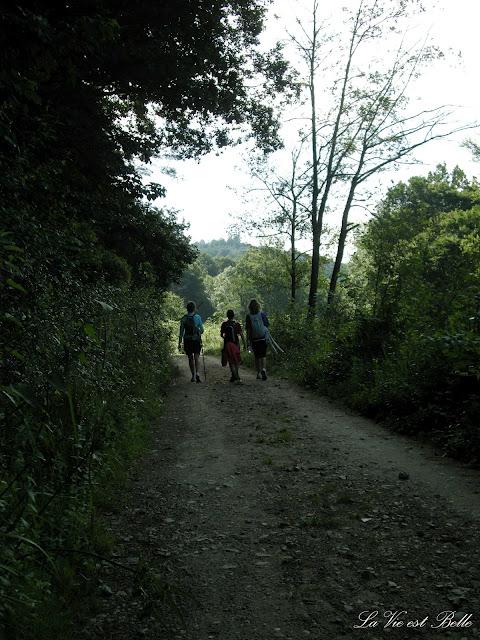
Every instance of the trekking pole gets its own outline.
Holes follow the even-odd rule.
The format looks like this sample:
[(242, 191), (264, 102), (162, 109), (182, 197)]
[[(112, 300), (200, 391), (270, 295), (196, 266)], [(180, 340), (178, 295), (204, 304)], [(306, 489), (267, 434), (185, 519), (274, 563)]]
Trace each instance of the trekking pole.
[(202, 347), (202, 357), (203, 361), (204, 375), (204, 379), (206, 383), (206, 372), (205, 359), (203, 345)]
[(270, 337), (271, 345), (274, 351), (277, 352), (285, 353), (285, 352), (270, 334)]

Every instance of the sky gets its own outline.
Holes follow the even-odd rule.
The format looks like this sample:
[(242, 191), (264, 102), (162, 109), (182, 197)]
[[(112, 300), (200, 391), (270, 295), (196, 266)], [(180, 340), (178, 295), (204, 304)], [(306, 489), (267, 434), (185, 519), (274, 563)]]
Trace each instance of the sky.
[[(149, 180), (157, 181), (166, 186), (167, 196), (154, 204), (179, 210), (178, 217), (189, 225), (188, 235), (195, 241), (227, 237), (239, 226), (242, 230), (247, 212), (263, 205), (254, 203), (250, 194), (250, 204), (245, 203), (246, 193), (255, 187), (246, 169), (245, 150), (240, 147), (224, 149), (220, 154), (213, 153), (196, 160), (178, 161), (154, 160), (149, 167)], [(433, 105), (447, 104), (455, 106), (454, 125), (480, 120), (480, 91), (478, 79), (480, 4), (479, 0), (423, 0), (426, 10), (413, 26), (413, 33), (429, 33), (430, 39), (446, 53), (444, 59), (428, 68), (412, 88), (411, 101)], [(446, 162), (449, 169), (459, 164), (469, 176), (480, 175), (480, 165), (474, 163), (469, 152), (460, 145), (468, 137), (480, 141), (480, 129), (456, 134), (450, 138), (430, 143), (414, 154), (418, 164), (404, 166), (395, 172), (386, 173), (375, 183), (372, 203), (379, 200), (391, 184), (415, 175), (425, 175), (440, 162)], [(304, 19), (306, 9), (311, 3), (297, 0), (277, 0), (270, 11), (263, 39), (264, 47), (286, 38), (285, 25), (291, 30), (297, 16)], [(331, 6), (333, 20), (340, 4), (339, 0), (322, 0), (321, 6)], [(161, 172), (164, 166), (174, 167), (177, 178), (167, 177)], [(258, 239), (244, 231), (242, 239), (258, 245)], [(365, 221), (369, 216), (364, 210), (358, 210), (359, 222)], [(356, 0), (343, 0), (342, 4), (356, 6)], [(292, 136), (293, 125), (287, 125), (286, 136)]]

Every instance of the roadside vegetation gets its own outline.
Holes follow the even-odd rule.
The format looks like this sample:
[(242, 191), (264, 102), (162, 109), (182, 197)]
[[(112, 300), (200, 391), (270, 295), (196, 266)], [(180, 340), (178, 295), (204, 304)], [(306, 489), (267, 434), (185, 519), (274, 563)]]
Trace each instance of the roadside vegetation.
[[(8, 3), (1, 14), (0, 135), (0, 615), (7, 640), (42, 640), (68, 637), (80, 608), (102, 595), (99, 568), (108, 558), (111, 542), (97, 515), (115, 499), (129, 465), (148, 441), (149, 425), (161, 411), (179, 320), (187, 300), (194, 299), (206, 324), (205, 349), (219, 353), (219, 324), (230, 307), (242, 322), (250, 298), (258, 298), (271, 318), (273, 335), (287, 353), (275, 362), (285, 374), (409, 432), (433, 434), (451, 453), (475, 460), (480, 452), (478, 431), (480, 363), (480, 189), (476, 180), (441, 163), (435, 172), (392, 186), (376, 206), (371, 220), (362, 227), (352, 221), (352, 209), (366, 198), (368, 179), (406, 158), (418, 147), (453, 133), (445, 105), (412, 112), (407, 95), (410, 81), (442, 54), (434, 47), (413, 45), (401, 35), (409, 19), (423, 8), (419, 2), (364, 0), (323, 33), (317, 2), (310, 18), (290, 40), (297, 56), (284, 55), (285, 43), (267, 51), (259, 45), (267, 11), (264, 0), (220, 0), (210, 3), (176, 1), (29, 3)], [(257, 236), (263, 246), (251, 246), (239, 236), (193, 245), (175, 211), (161, 206), (165, 187), (149, 178), (151, 158), (186, 160), (242, 142), (248, 150), (253, 190), (260, 188), (266, 199), (250, 215), (246, 209), (241, 230)], [(290, 150), (282, 140), (281, 115), (291, 105), (308, 105), (307, 127), (298, 132), (298, 145)], [(293, 435), (285, 428), (275, 435), (274, 446), (286, 446)], [(274, 164), (282, 145), (289, 159), (288, 170)], [(345, 248), (355, 232), (355, 254), (347, 262)], [(339, 212), (333, 231), (325, 224), (331, 212)], [(360, 72), (367, 55), (372, 55), (368, 73)], [(474, 156), (480, 156), (477, 144), (469, 143)], [(331, 103), (314, 100), (321, 92)], [(375, 58), (382, 42), (382, 59)]]
[[(314, 317), (307, 313), (309, 257), (305, 256), (299, 261), (297, 299), (290, 300), (289, 252), (277, 246), (250, 247), (230, 265), (214, 276), (203, 270), (201, 289), (188, 291), (188, 297), (206, 301), (207, 307), (214, 309), (207, 324), (207, 347), (219, 349), (218, 326), (228, 307), (234, 308), (242, 322), (250, 297), (258, 297), (271, 319), (273, 335), (287, 353), (274, 357), (275, 367), (301, 382), (337, 398), (369, 416), (380, 419), (405, 432), (433, 437), (451, 454), (470, 460), (477, 460), (480, 453), (480, 440), (477, 421), (480, 407), (480, 187), (475, 179), (469, 179), (458, 167), (450, 171), (440, 164), (434, 172), (393, 185), (375, 209), (375, 216), (358, 233), (353, 257), (342, 266), (334, 303), (327, 304), (331, 263), (326, 256), (318, 290), (319, 309)], [(202, 254), (195, 265), (201, 265), (212, 258)]]
[[(116, 485), (148, 436), (148, 426), (161, 409), (163, 392), (170, 377), (170, 319), (179, 316), (178, 299), (166, 291), (197, 255), (175, 213), (155, 205), (164, 193), (163, 186), (148, 179), (148, 161), (161, 152), (187, 159), (230, 144), (232, 133), (254, 138), (266, 150), (277, 146), (275, 110), (262, 102), (272, 83), (281, 91), (284, 66), (279, 51), (262, 55), (256, 50), (266, 10), (256, 0), (210, 4), (141, 1), (136, 3), (7, 3), (1, 14), (0, 201), (0, 326), (1, 344), (0, 429), (0, 613), (2, 638), (36, 640), (72, 637), (71, 629), (78, 607), (102, 594), (96, 571), (107, 555), (109, 540), (97, 517), (98, 504), (106, 505), (110, 485)], [(248, 89), (254, 75), (263, 90)]]

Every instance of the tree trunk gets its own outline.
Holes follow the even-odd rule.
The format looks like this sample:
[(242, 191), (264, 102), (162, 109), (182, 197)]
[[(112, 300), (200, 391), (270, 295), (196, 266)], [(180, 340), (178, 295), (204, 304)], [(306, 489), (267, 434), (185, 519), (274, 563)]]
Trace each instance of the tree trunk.
[(291, 279), (291, 300), (293, 304), (296, 299), (297, 277), (297, 272), (295, 239), (295, 218), (296, 217), (292, 216), (291, 233), (291, 267), (290, 271)]
[[(334, 182), (336, 171), (334, 164), (341, 121), (345, 105), (348, 85), (355, 48), (355, 43), (358, 31), (361, 14), (361, 2), (350, 39), (350, 45), (342, 83), (342, 88), (330, 144), (330, 148), (327, 166), (325, 170), (326, 174), (320, 205), (318, 206), (319, 191), (318, 178), (318, 162), (316, 116), (315, 93), (315, 62), (317, 50), (316, 38), (314, 37), (311, 42), (310, 75), (309, 80), (310, 86), (311, 108), (312, 156), (313, 166), (312, 187), (314, 207), (312, 205), (312, 227), (314, 235), (313, 242), (312, 267), (309, 300), (309, 315), (314, 316), (316, 309), (316, 304), (319, 274), (320, 258), (319, 254), (321, 237), (323, 228), (323, 218), (326, 210), (331, 188)], [(314, 36), (316, 32), (316, 4), (313, 17)], [(348, 213), (351, 204), (351, 200), (346, 214), (348, 222)], [(343, 257), (343, 246), (341, 252)]]
[(340, 270), (343, 258), (345, 243), (347, 235), (347, 228), (348, 212), (345, 216), (345, 212), (344, 212), (337, 250), (336, 257), (330, 281), (327, 301), (327, 305), (330, 306), (333, 302), (335, 296), (337, 283)]
[(327, 305), (330, 306), (333, 302), (344, 253), (346, 239), (348, 231), (348, 219), (356, 187), (356, 184), (352, 182), (349, 194), (344, 208), (336, 256), (333, 270), (331, 275), (328, 294)]
[(318, 161), (317, 140), (316, 117), (315, 86), (314, 77), (314, 64), (315, 42), (312, 46), (312, 55), (310, 71), (311, 122), (312, 146), (312, 197), (311, 214), (312, 236), (312, 259), (309, 296), (308, 303), (308, 316), (314, 316), (316, 311), (316, 307), (320, 258), (319, 256), (321, 235), (321, 225), (318, 224), (318, 198), (319, 194), (318, 173)]
[(308, 312), (309, 316), (314, 316), (316, 311), (317, 295), (319, 275), (320, 259), (319, 253), (321, 233), (318, 227), (314, 229), (313, 240), (313, 246), (312, 259), (308, 305)]

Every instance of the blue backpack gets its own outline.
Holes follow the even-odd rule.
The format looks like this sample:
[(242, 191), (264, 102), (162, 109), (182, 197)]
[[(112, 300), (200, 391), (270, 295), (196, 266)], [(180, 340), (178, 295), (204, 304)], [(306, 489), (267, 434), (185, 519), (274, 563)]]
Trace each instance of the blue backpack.
[(194, 320), (194, 316), (190, 315), (184, 315), (184, 338), (192, 340), (198, 339), (199, 335), (198, 329)]
[(256, 314), (249, 314), (250, 319), (251, 323), (251, 334), (252, 340), (256, 340), (265, 339), (267, 334), (267, 330), (263, 318), (263, 314), (260, 312)]

